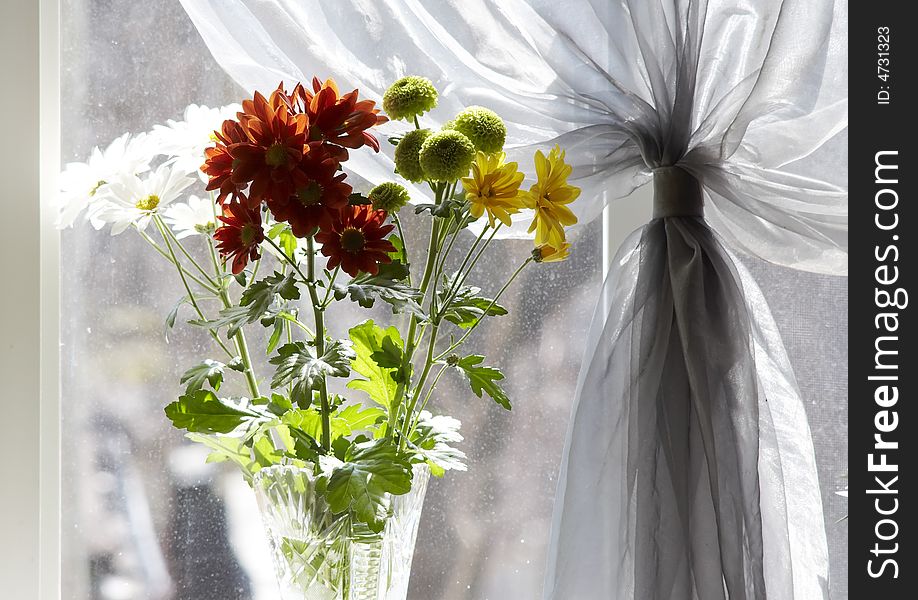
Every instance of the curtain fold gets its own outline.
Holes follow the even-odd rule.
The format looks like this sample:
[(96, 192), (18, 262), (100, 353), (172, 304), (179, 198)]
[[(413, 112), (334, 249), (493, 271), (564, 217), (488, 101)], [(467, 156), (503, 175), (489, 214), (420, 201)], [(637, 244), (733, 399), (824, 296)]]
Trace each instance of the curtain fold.
[[(603, 207), (650, 181), (652, 168), (679, 163), (719, 187), (709, 198), (709, 221), (732, 246), (781, 265), (827, 274), (846, 274), (847, 174), (839, 165), (846, 153), (847, 95), (847, 1), (826, 0), (446, 0), (428, 3), (415, 0), (180, 0), (218, 62), (248, 91), (333, 75), (343, 88), (359, 88), (362, 94), (379, 101), (388, 84), (407, 73), (429, 76), (441, 91), (440, 107), (420, 120), (423, 127), (437, 127), (467, 105), (484, 105), (498, 112), (507, 122), (509, 158), (529, 163), (534, 148), (561, 142), (574, 169), (572, 181), (584, 191), (573, 208), (584, 224), (600, 215)], [(354, 175), (374, 183), (392, 174), (391, 146), (378, 155), (355, 154), (348, 164)], [(504, 235), (524, 237), (528, 224), (523, 219)], [(424, 192), (409, 186), (420, 201)], [(806, 179), (790, 183), (792, 174)]]
[[(704, 187), (704, 217), (665, 217), (654, 220), (625, 241), (608, 273), (591, 330), (563, 458), (545, 589), (546, 599), (621, 600), (806, 600), (827, 598), (827, 550), (812, 439), (789, 361), (765, 300), (734, 251), (810, 272), (844, 275), (847, 271), (847, 1), (843, 0), (447, 0), (438, 3), (413, 0), (181, 0), (217, 61), (248, 91), (328, 75), (378, 101), (389, 82), (408, 74), (427, 75), (441, 91), (440, 106), (422, 119), (422, 126), (437, 127), (467, 105), (486, 105), (506, 118), (510, 159), (529, 162), (533, 149), (560, 142), (574, 168), (572, 181), (584, 190), (573, 207), (584, 224), (599, 215), (608, 203), (651, 181), (655, 169), (679, 166)], [(354, 175), (375, 183), (392, 176), (391, 147), (376, 156), (356, 153), (348, 163)], [(523, 219), (508, 234), (526, 232)]]
[(625, 242), (604, 284), (605, 305), (597, 310), (573, 414), (562, 464), (545, 593), (546, 598), (698, 600), (814, 599), (826, 597), (827, 555), (821, 503), (810, 434), (802, 404), (776, 327), (755, 283), (701, 218), (667, 217), (654, 220)]

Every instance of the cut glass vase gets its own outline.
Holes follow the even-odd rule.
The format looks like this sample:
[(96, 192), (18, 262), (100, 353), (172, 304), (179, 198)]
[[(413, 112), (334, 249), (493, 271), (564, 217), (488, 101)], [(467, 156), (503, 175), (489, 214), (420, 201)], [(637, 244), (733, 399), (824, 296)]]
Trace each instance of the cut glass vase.
[(419, 465), (414, 468), (412, 488), (407, 494), (387, 497), (389, 508), (385, 528), (381, 533), (375, 533), (347, 513), (333, 514), (322, 497), (315, 494), (316, 479), (311, 470), (290, 466), (274, 466), (262, 469), (254, 477), (254, 489), (271, 547), (282, 600), (406, 600), (411, 567), (420, 516), (430, 474), (427, 465)]

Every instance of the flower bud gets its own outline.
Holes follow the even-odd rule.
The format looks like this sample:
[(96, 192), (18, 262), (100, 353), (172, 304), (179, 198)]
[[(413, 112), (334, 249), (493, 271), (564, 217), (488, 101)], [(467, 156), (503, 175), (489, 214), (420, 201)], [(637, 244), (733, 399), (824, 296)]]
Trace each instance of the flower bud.
[(546, 262), (560, 262), (566, 260), (570, 254), (571, 243), (563, 242), (558, 248), (545, 244), (537, 247), (532, 251), (532, 259), (539, 263)]
[(419, 162), (427, 178), (433, 181), (453, 181), (467, 175), (476, 152), (474, 144), (462, 133), (452, 130), (436, 132), (426, 139), (421, 148), (419, 155)]
[(417, 76), (407, 76), (396, 81), (388, 88), (383, 97), (383, 108), (386, 114), (392, 119), (410, 120), (427, 112), (436, 106), (438, 94), (436, 89), (429, 79)]
[(419, 182), (425, 180), (425, 175), (419, 161), (419, 153), (422, 146), (426, 139), (431, 135), (431, 131), (427, 129), (409, 131), (405, 134), (398, 143), (395, 149), (394, 157), (396, 172), (407, 180), (414, 182)]
[(385, 182), (376, 186), (369, 192), (368, 197), (374, 208), (379, 210), (383, 210), (390, 214), (396, 213), (407, 204), (410, 198), (408, 191), (401, 185), (395, 182)]
[(460, 132), (470, 139), (477, 150), (487, 153), (495, 153), (501, 151), (504, 145), (507, 131), (504, 122), (494, 111), (478, 106), (471, 106), (459, 113), (454, 119), (444, 126), (444, 129), (450, 129)]

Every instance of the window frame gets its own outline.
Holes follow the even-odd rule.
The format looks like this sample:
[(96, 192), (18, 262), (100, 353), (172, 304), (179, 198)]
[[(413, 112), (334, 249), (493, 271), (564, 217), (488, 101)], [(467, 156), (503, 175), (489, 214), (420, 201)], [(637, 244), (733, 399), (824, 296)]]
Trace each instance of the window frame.
[(6, 470), (0, 501), (0, 575), (5, 594), (12, 598), (51, 600), (60, 598), (60, 525), (59, 312), (59, 235), (54, 226), (54, 197), (60, 163), (59, 140), (59, 0), (7, 0), (0, 11), (0, 61), (6, 82), (0, 101), (0, 110), (15, 117), (5, 123), (7, 139), (15, 141), (0, 150), (0, 174), (4, 182), (4, 219), (0, 219), (0, 239), (4, 239), (7, 285), (0, 302), (5, 342), (0, 348), (0, 362), (3, 366), (3, 383), (0, 407), (9, 426), (4, 433), (8, 448), (19, 449), (14, 466)]

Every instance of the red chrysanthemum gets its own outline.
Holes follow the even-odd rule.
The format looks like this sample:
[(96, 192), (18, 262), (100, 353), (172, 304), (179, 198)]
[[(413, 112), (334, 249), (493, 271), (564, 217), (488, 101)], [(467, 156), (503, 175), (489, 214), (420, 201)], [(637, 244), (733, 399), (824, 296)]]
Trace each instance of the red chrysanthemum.
[(338, 171), (339, 164), (335, 155), (330, 153), (324, 144), (317, 142), (309, 145), (301, 160), (300, 169), (306, 176), (306, 183), (296, 189), (295, 193), (284, 201), (268, 201), (267, 206), (276, 220), (289, 223), (294, 236), (302, 238), (312, 235), (317, 229), (328, 230), (339, 209), (347, 206), (352, 187), (344, 182), (346, 174)]
[(356, 149), (366, 145), (379, 152), (379, 143), (376, 137), (369, 133), (368, 129), (389, 120), (375, 107), (375, 102), (368, 100), (358, 100), (358, 89), (342, 96), (334, 80), (329, 78), (324, 84), (314, 77), (312, 83), (313, 91), (309, 92), (303, 84), (298, 84), (288, 98), (293, 110), (307, 114), (309, 121), (309, 137), (311, 141), (321, 140), (346, 148)]
[(225, 120), (222, 125), (221, 130), (213, 132), (217, 145), (205, 150), (205, 161), (200, 170), (210, 177), (205, 190), (210, 191), (218, 190), (217, 202), (223, 203), (228, 197), (233, 198), (243, 191), (248, 182), (236, 182), (232, 180), (233, 168), (233, 159), (228, 149), (235, 144), (248, 142), (248, 138), (243, 128), (236, 120)]
[(220, 254), (227, 258), (232, 257), (232, 273), (237, 274), (243, 270), (250, 260), (254, 261), (260, 257), (260, 243), (265, 240), (260, 208), (248, 208), (243, 197), (239, 201), (228, 203), (223, 206), (223, 215), (217, 218), (225, 224), (217, 229), (213, 235), (218, 242), (217, 246)]
[(374, 210), (368, 205), (348, 206), (343, 208), (338, 214), (338, 218), (333, 220), (331, 230), (317, 233), (314, 239), (322, 244), (322, 253), (329, 258), (327, 268), (333, 269), (340, 265), (343, 270), (353, 277), (361, 272), (378, 275), (379, 263), (390, 263), (391, 259), (388, 254), (396, 250), (393, 244), (384, 238), (394, 229), (394, 225), (385, 223), (387, 212), (380, 210)]
[(308, 116), (291, 112), (284, 93), (276, 91), (267, 99), (257, 91), (252, 100), (246, 100), (242, 103), (243, 111), (238, 113), (239, 121), (249, 138), (247, 142), (229, 146), (228, 151), (233, 160), (231, 180), (236, 184), (251, 183), (248, 194), (249, 206), (253, 207), (267, 199), (282, 200), (292, 195), (297, 188), (306, 184), (306, 178), (299, 167), (303, 155), (308, 129)]

